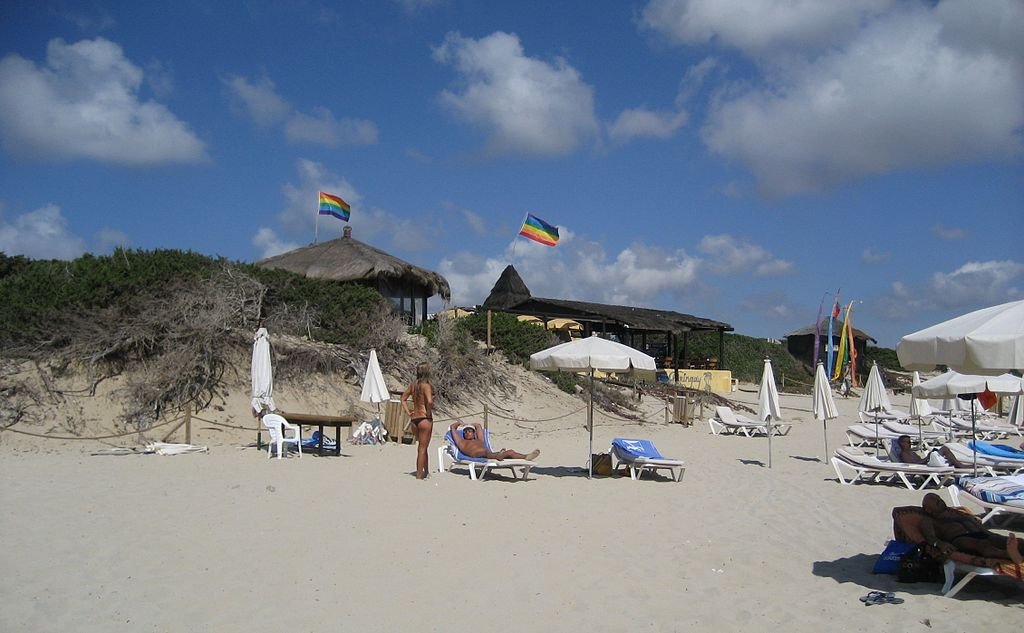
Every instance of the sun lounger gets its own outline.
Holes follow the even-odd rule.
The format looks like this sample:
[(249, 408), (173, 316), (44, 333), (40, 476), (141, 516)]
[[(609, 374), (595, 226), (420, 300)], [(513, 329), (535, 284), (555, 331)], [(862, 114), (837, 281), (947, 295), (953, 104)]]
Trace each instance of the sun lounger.
[[(741, 434), (747, 437), (758, 435), (765, 436), (769, 432), (767, 423), (757, 421), (736, 413), (728, 406), (715, 406), (716, 417), (707, 419), (712, 434), (719, 435), (731, 434), (736, 435)], [(772, 423), (773, 434), (778, 436), (785, 435), (791, 430), (791, 425), (782, 423)]]
[(1021, 432), (1021, 429), (1015, 426), (1007, 424), (998, 424), (986, 421), (978, 420), (974, 423), (973, 428), (971, 421), (955, 417), (943, 419), (939, 418), (941, 424), (949, 426), (959, 432), (969, 434), (974, 432), (977, 439), (988, 440), (1002, 439), (1013, 436), (1018, 437), (1024, 437)]
[[(887, 429), (879, 423), (877, 430), (874, 424), (852, 424), (847, 426), (847, 436), (850, 447), (880, 446), (884, 441), (889, 440), (895, 441), (903, 433), (896, 433)], [(912, 435), (912, 440), (916, 441), (918, 436)]]
[[(892, 432), (902, 435), (908, 435), (915, 439), (919, 437), (932, 439), (936, 441), (943, 441), (949, 438), (948, 432), (938, 431), (928, 425), (924, 425), (920, 427), (916, 424), (896, 421), (892, 420), (881, 420), (880, 426)], [(869, 426), (874, 427), (872, 422)]]
[(944, 444), (960, 462), (973, 465), (976, 456), (979, 469), (993, 476), (1006, 475), (1015, 475), (1024, 472), (1024, 459), (1015, 459), (995, 456), (984, 453), (979, 450), (976, 455), (972, 449), (970, 442), (966, 444), (957, 442)]
[(681, 481), (685, 470), (685, 463), (681, 460), (664, 458), (650, 440), (615, 438), (612, 442), (611, 451), (616, 460), (615, 469), (623, 462), (629, 466), (631, 479), (638, 480), (645, 470), (651, 472), (661, 469), (670, 471), (673, 479), (677, 482)]
[[(836, 449), (831, 461), (841, 484), (849, 485), (859, 481), (868, 482), (879, 480), (884, 481), (900, 480), (909, 490), (921, 490), (931, 483), (940, 486), (954, 475), (954, 469), (950, 467), (937, 467), (882, 460), (875, 456), (868, 455), (856, 448), (843, 446)], [(919, 479), (920, 483), (916, 487), (911, 478)], [(849, 480), (843, 476), (844, 471), (849, 471)]]
[(1024, 515), (1024, 475), (1015, 475), (1011, 476), (987, 477), (975, 477), (961, 476), (947, 489), (954, 505), (961, 505), (960, 500), (967, 500), (983, 509), (984, 513), (981, 520), (984, 523), (1001, 514)]
[[(461, 452), (455, 442), (450, 430), (445, 434), (444, 442), (438, 449), (438, 472), (445, 472), (445, 458), (450, 461), (448, 470), (457, 465), (464, 466), (468, 469), (471, 480), (475, 481), (483, 478), (488, 471), (496, 469), (508, 469), (512, 472), (513, 478), (519, 478), (517, 474), (521, 473), (521, 479), (526, 480), (532, 467), (536, 465), (534, 461), (522, 459), (509, 459), (501, 460), (471, 457)], [(489, 439), (489, 432), (484, 428), (482, 440), (489, 451), (493, 452)]]

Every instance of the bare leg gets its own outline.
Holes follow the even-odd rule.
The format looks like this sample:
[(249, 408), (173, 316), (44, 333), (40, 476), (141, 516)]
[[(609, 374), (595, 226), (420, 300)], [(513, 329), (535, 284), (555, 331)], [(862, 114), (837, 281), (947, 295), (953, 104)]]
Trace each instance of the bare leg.
[(416, 475), (417, 479), (423, 479), (427, 477), (429, 471), (428, 448), (432, 433), (432, 421), (425, 419), (419, 421), (416, 426), (416, 434), (418, 443), (416, 465)]
[(489, 452), (486, 456), (490, 459), (504, 460), (505, 459), (514, 459), (533, 460), (540, 454), (540, 450), (536, 449), (529, 454), (523, 454), (510, 449), (502, 449), (501, 451), (495, 452)]
[(1024, 554), (1022, 554), (1020, 543), (1018, 539), (1014, 533), (1010, 533), (1007, 538), (1007, 552), (1011, 560), (1015, 563), (1020, 564), (1024, 559)]

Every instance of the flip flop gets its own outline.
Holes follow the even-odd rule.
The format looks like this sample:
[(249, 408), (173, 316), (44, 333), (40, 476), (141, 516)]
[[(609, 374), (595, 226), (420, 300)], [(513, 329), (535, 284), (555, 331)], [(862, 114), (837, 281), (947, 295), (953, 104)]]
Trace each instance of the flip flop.
[(867, 606), (879, 604), (900, 604), (904, 602), (904, 599), (896, 597), (892, 592), (873, 591), (859, 599)]

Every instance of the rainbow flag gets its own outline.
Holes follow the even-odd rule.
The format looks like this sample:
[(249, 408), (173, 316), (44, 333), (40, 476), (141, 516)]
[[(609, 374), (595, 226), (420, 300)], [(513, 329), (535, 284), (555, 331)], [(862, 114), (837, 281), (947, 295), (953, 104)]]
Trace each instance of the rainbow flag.
[(557, 227), (549, 224), (529, 213), (523, 224), (519, 234), (524, 237), (549, 246), (555, 246), (559, 240), (559, 235)]
[(319, 192), (319, 215), (331, 215), (346, 222), (350, 220), (351, 206), (340, 197), (323, 192)]

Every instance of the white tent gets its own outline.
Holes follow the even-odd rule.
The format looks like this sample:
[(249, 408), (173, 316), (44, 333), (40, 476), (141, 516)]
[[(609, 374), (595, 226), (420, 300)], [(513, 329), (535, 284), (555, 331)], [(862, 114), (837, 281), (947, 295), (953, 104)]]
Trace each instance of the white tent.
[(994, 375), (1016, 369), (1024, 369), (1024, 300), (990, 307), (963, 315), (904, 336), (897, 345), (897, 355), (903, 368), (930, 371), (938, 365), (945, 365), (957, 371), (972, 374)]
[(826, 376), (823, 364), (819, 361), (816, 368), (813, 392), (812, 411), (814, 418), (822, 421), (824, 436), (824, 460), (826, 464), (829, 458), (827, 444), (827, 421), (838, 417), (837, 408), (834, 401), (831, 386)]
[(546, 349), (531, 355), (530, 360), (531, 369), (542, 371), (588, 372), (591, 379), (591, 395), (588, 410), (587, 423), (589, 434), (588, 477), (592, 477), (593, 467), (592, 461), (593, 449), (593, 374), (595, 370), (618, 373), (643, 374), (653, 377), (657, 370), (654, 358), (628, 346), (595, 336), (578, 339)]
[(764, 360), (764, 366), (758, 394), (758, 411), (759, 421), (766, 422), (769, 450), (769, 457), (768, 464), (770, 469), (772, 464), (772, 455), (771, 444), (774, 433), (773, 423), (781, 419), (781, 409), (770, 358)]

